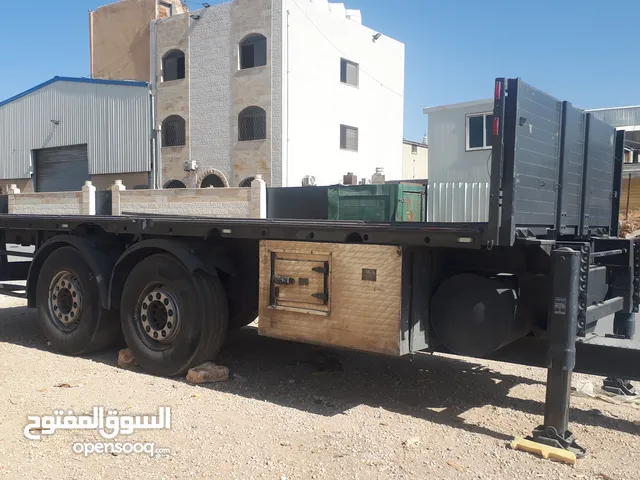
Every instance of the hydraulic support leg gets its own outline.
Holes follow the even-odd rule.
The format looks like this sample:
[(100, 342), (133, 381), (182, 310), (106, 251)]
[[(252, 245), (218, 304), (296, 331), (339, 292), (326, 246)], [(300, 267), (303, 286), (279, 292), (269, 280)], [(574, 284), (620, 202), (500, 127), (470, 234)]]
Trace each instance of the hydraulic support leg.
[(531, 439), (536, 442), (574, 452), (578, 458), (585, 455), (586, 450), (578, 445), (573, 435), (568, 429), (572, 373), (575, 366), (576, 351), (575, 347), (578, 324), (580, 277), (580, 251), (562, 247), (552, 252), (552, 303), (549, 315), (549, 357), (544, 420), (544, 424), (534, 430)]
[(614, 317), (614, 326), (613, 324), (614, 335), (617, 336), (628, 339), (633, 339), (635, 334), (636, 326), (636, 313), (617, 312)]

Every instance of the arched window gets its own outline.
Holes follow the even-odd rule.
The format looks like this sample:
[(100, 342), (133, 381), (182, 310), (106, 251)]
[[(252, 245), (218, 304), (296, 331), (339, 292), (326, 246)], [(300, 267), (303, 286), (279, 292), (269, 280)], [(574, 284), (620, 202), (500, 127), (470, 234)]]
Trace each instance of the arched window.
[(245, 141), (266, 139), (266, 113), (264, 109), (254, 106), (246, 108), (240, 112), (238, 119), (239, 141)]
[(218, 175), (214, 174), (208, 174), (203, 180), (201, 184), (201, 188), (207, 188), (211, 187), (220, 188), (225, 187), (225, 185), (223, 181)]
[(166, 189), (173, 189), (186, 188), (186, 186), (182, 181), (176, 180), (171, 180), (167, 182), (166, 182), (163, 188)]
[(240, 182), (239, 187), (245, 188), (250, 187), (255, 177), (249, 177), (247, 178), (246, 178)]
[(240, 60), (239, 65), (241, 70), (266, 65), (267, 63), (267, 40), (265, 36), (256, 33), (249, 35), (242, 40), (239, 45), (239, 56)]
[(186, 128), (185, 121), (180, 115), (171, 115), (162, 122), (162, 147), (180, 146), (186, 144)]
[(185, 54), (179, 50), (172, 50), (165, 54), (162, 60), (162, 75), (163, 81), (171, 81), (185, 78)]

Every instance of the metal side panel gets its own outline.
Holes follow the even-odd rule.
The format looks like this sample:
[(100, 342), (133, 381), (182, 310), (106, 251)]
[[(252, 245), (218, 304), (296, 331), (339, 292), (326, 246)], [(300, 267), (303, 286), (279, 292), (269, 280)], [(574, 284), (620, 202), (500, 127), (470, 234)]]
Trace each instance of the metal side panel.
[(562, 172), (560, 181), (561, 185), (560, 218), (559, 217), (560, 234), (577, 234), (579, 226), (582, 208), (582, 197), (585, 142), (586, 116), (584, 112), (573, 107), (568, 102), (564, 102), (564, 117), (563, 115), (564, 136), (562, 144)]
[[(260, 286), (259, 331), (260, 335), (308, 343), (327, 345), (393, 355), (405, 353), (401, 345), (402, 279), (402, 249), (394, 246), (293, 242), (264, 240), (260, 246)], [(324, 290), (320, 289), (321, 277), (326, 281)], [(326, 264), (326, 272), (322, 270), (322, 264)]]
[(614, 189), (613, 178), (614, 174), (615, 142), (615, 128), (588, 114), (587, 127), (587, 149), (585, 165), (585, 191), (584, 230), (602, 228), (610, 228), (611, 222), (612, 198)]
[(554, 98), (520, 81), (518, 86), (516, 119), (516, 135), (515, 139), (513, 197), (513, 218), (516, 226), (549, 228), (553, 228), (556, 221), (557, 199), (557, 185), (559, 176), (561, 120), (562, 104)]

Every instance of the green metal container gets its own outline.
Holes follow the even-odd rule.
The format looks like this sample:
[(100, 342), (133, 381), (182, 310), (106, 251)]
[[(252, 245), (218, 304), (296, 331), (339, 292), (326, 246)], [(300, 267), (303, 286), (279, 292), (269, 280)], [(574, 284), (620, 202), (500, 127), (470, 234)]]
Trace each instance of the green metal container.
[(426, 217), (426, 193), (424, 185), (404, 184), (382, 184), (376, 185), (341, 186), (330, 187), (328, 191), (329, 220), (355, 220), (381, 222), (424, 222)]

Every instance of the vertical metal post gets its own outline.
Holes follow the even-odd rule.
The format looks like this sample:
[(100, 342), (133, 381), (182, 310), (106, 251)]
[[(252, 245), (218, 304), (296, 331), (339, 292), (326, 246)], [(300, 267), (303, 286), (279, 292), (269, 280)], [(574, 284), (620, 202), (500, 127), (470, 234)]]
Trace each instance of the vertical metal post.
[(630, 198), (631, 182), (632, 178), (631, 177), (631, 172), (628, 177), (627, 194), (626, 209), (625, 214), (625, 218), (627, 221), (629, 216)]
[(532, 436), (534, 441), (555, 447), (573, 451), (578, 456), (583, 456), (587, 451), (578, 445), (568, 428), (572, 372), (575, 366), (576, 351), (575, 347), (578, 325), (581, 252), (564, 247), (552, 252), (552, 296), (549, 317), (549, 349), (548, 370), (545, 405), (544, 424), (535, 429)]

